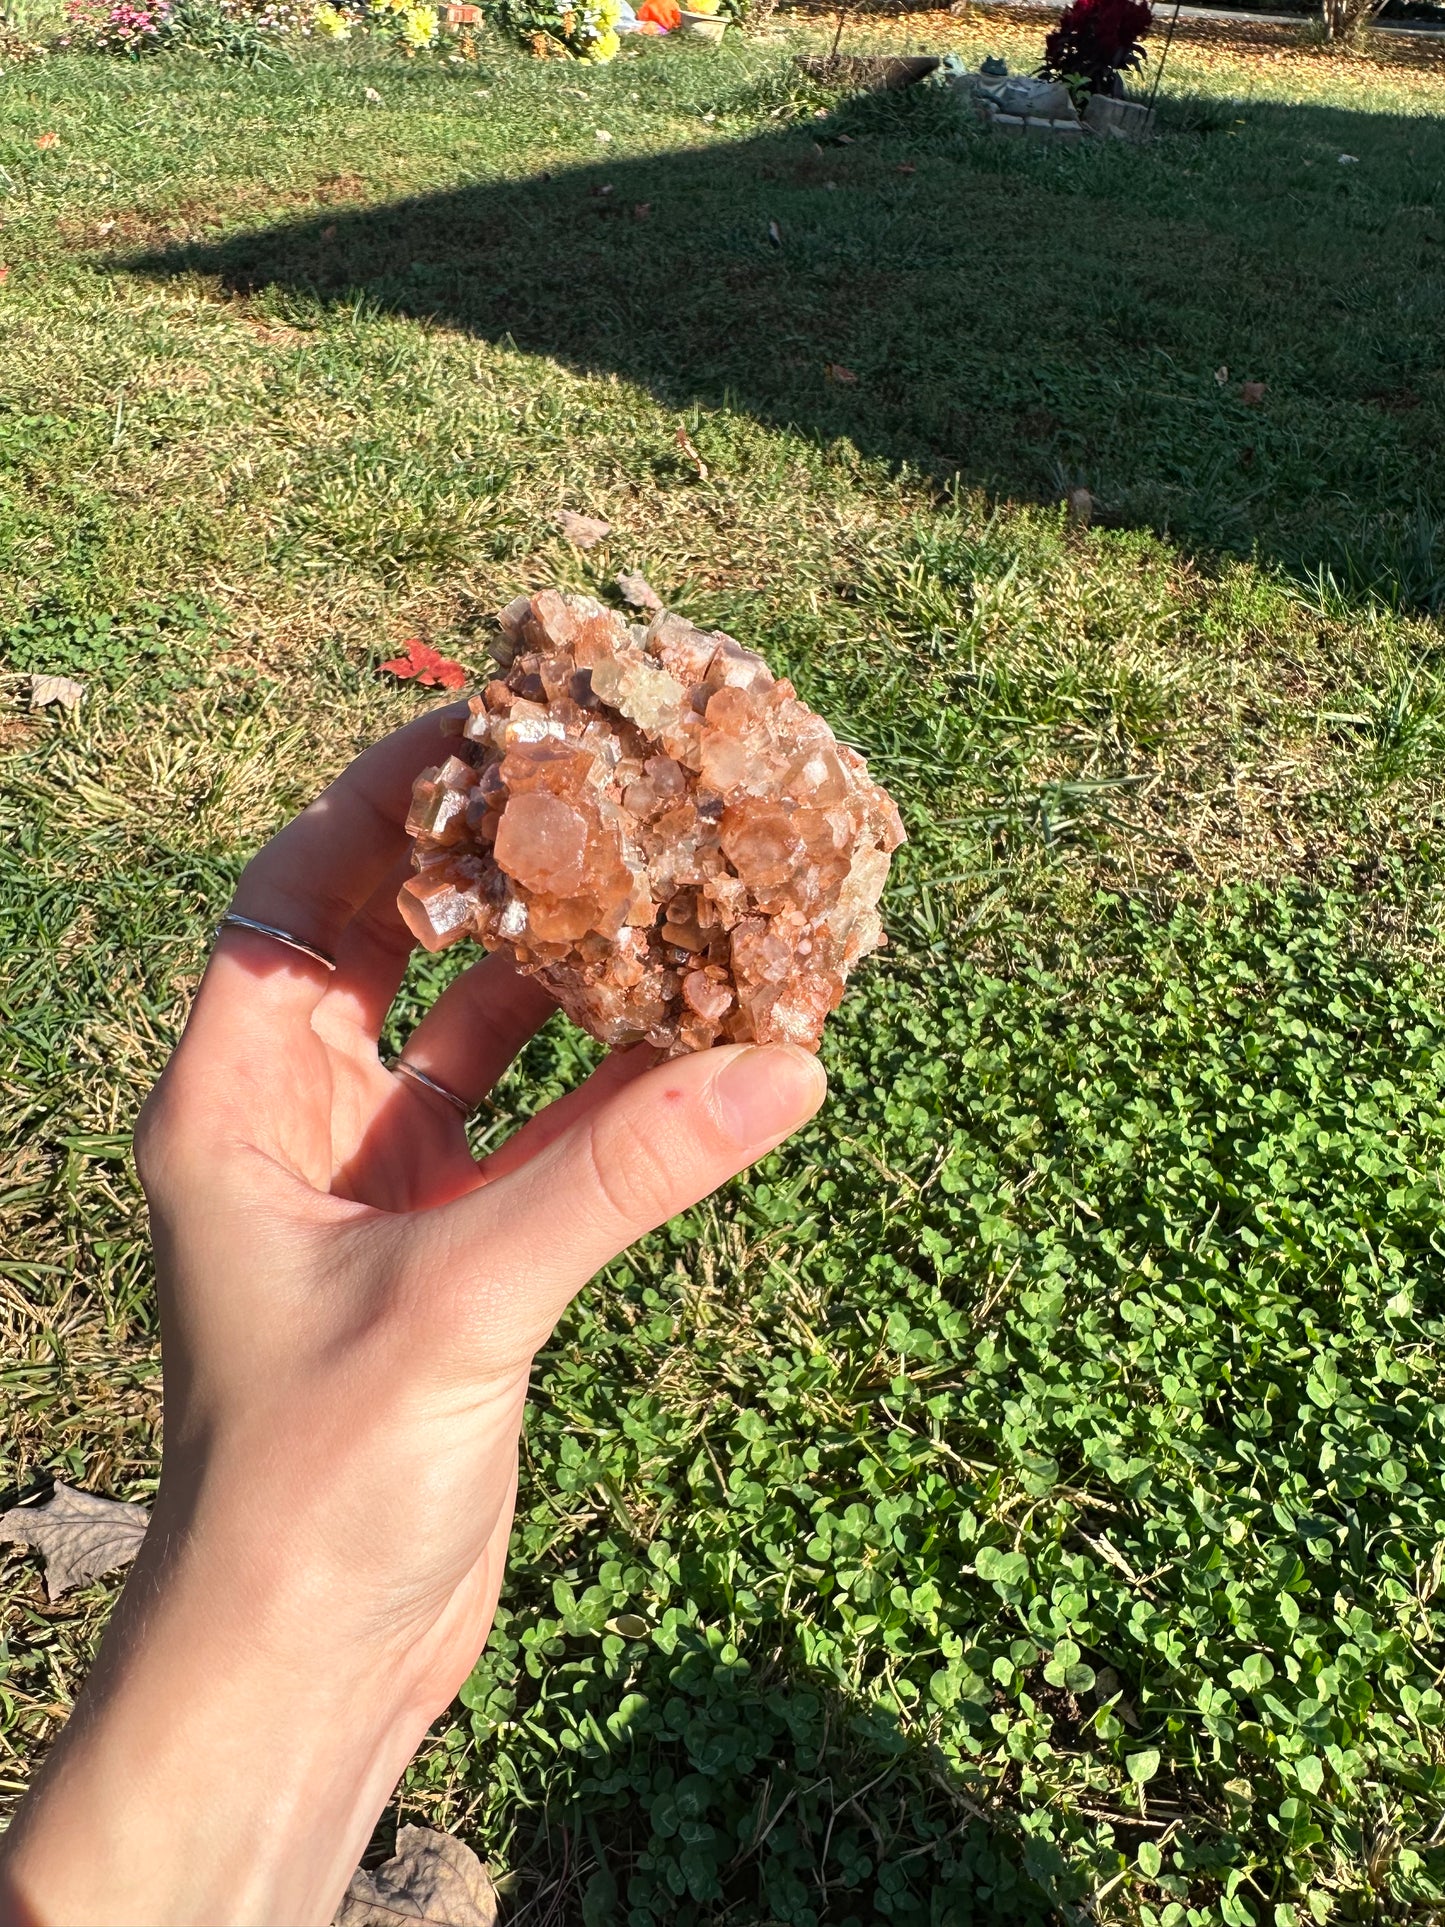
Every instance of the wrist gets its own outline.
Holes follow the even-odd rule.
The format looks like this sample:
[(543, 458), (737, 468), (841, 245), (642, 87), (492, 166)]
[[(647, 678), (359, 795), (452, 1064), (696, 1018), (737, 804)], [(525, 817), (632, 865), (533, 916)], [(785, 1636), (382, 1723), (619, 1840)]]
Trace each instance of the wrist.
[(438, 1709), (383, 1645), (336, 1637), (311, 1599), (242, 1538), (239, 1545), (157, 1511), (162, 1532), (137, 1562), (80, 1705), (6, 1842), (6, 1871), (22, 1918), (100, 1921), (328, 1922), (398, 1777)]

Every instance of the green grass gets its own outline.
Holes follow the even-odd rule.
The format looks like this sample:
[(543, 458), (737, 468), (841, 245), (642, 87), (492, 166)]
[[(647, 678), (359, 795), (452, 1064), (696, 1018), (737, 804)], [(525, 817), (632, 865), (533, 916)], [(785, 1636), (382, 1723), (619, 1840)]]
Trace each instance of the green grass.
[[(487, 54), (465, 68), (314, 54), (273, 70), (49, 58), (0, 73), (0, 783), (2, 1497), (64, 1478), (143, 1498), (157, 1475), (158, 1355), (128, 1126), (170, 1043), (236, 869), (325, 774), (416, 705), (373, 670), (413, 633), (482, 668), (486, 613), (525, 584), (592, 587), (636, 566), (680, 609), (754, 643), (867, 753), (909, 821), (888, 905), (891, 940), (829, 1032), (830, 1103), (802, 1140), (622, 1262), (570, 1315), (539, 1369), (505, 1622), (388, 1815), (455, 1827), (494, 1860), (518, 1921), (825, 1925), (1091, 1920), (1169, 1927), (1432, 1918), (1445, 1891), (1441, 1285), (1445, 1008), (1438, 991), (1443, 684), (1442, 81), (1413, 67), (1185, 52), (1158, 146), (1061, 156), (992, 143), (928, 96), (839, 105), (797, 84), (793, 28), (713, 57), (657, 46), (602, 73)], [(13, 1801), (70, 1701), (115, 1585), (48, 1608), (32, 1560), (14, 1556), (0, 1592), (0, 1786)], [(579, 1075), (590, 1053), (557, 1026), (531, 1046), (482, 1125), (487, 1142)], [(77, 718), (25, 713), (29, 672), (87, 678)], [(560, 506), (607, 514), (615, 534), (585, 557), (554, 534)], [(1038, 30), (982, 20), (956, 32), (1022, 62)], [(397, 1037), (459, 959), (418, 962), (396, 1017)], [(1075, 484), (1096, 496), (1096, 526), (1071, 530), (1056, 503)]]

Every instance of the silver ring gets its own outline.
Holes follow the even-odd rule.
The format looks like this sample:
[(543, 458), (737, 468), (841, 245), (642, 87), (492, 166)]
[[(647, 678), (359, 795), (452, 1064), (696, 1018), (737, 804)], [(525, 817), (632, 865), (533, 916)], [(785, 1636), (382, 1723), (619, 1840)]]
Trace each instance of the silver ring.
[(319, 963), (330, 972), (334, 972), (337, 966), (334, 958), (291, 933), (235, 912), (229, 912), (220, 920), (215, 933), (217, 937), (227, 928), (239, 928), (268, 937)]
[(469, 1117), (473, 1108), (453, 1091), (399, 1057), (392, 1066), (393, 1072), (403, 1076), (432, 1092), (457, 1110), (463, 1118)]

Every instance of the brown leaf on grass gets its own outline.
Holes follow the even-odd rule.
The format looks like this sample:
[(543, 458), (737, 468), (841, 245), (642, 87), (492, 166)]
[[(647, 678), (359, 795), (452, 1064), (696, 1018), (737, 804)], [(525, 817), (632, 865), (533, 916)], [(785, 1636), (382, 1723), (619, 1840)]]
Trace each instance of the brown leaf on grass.
[(86, 693), (86, 686), (80, 681), (58, 675), (32, 675), (30, 679), (30, 707), (33, 712), (53, 704), (68, 710), (78, 708)]
[(595, 546), (611, 532), (611, 524), (605, 520), (580, 514), (570, 510), (562, 510), (557, 517), (557, 525), (566, 539), (578, 548), (589, 549)]
[(859, 376), (850, 368), (842, 364), (829, 362), (824, 365), (826, 378), (831, 381), (846, 385), (856, 384)]
[(1079, 528), (1088, 528), (1092, 522), (1095, 504), (1091, 492), (1085, 487), (1077, 487), (1069, 490), (1066, 499), (1067, 518), (1070, 524)]
[(398, 1830), (396, 1855), (371, 1873), (357, 1869), (331, 1927), (396, 1927), (396, 1922), (419, 1921), (430, 1927), (493, 1927), (497, 1916), (497, 1895), (487, 1870), (472, 1850), (454, 1838), (426, 1828), (406, 1826)]
[(1262, 405), (1267, 391), (1268, 383), (1261, 381), (1246, 381), (1241, 384), (1240, 395), (1244, 405), (1254, 407)]
[(659, 612), (663, 606), (662, 600), (640, 572), (620, 572), (615, 578), (617, 588), (624, 601), (631, 607), (648, 612)]
[(700, 479), (706, 481), (709, 472), (707, 465), (692, 441), (685, 427), (679, 426), (676, 431), (675, 439), (678, 446), (694, 466)]
[(653, 205), (649, 202), (638, 202), (633, 205), (632, 211), (634, 219), (643, 220), (650, 218)]
[(1223, 364), (1214, 371), (1214, 378), (1217, 386), (1223, 387), (1227, 385), (1229, 380), (1229, 370), (1227, 364)]
[(0, 1515), (0, 1542), (32, 1546), (45, 1560), (47, 1598), (53, 1603), (66, 1593), (132, 1561), (138, 1552), (151, 1516), (145, 1507), (82, 1492), (56, 1480), (52, 1497), (40, 1506), (18, 1506)]

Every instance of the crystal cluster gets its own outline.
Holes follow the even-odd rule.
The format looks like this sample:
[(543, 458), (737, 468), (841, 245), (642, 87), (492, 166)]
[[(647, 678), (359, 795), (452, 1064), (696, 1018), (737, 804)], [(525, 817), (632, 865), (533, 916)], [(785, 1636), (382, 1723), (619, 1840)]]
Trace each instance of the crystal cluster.
[(720, 632), (706, 633), (664, 610), (644, 629), (589, 598), (548, 591), (509, 604), (493, 647), (501, 673), (473, 698), (456, 755), (417, 779), (409, 821), (416, 871), (400, 891), (400, 912), (423, 946), (437, 951), (465, 934), (511, 954), (591, 1035), (614, 1047), (644, 1040), (672, 1055), (722, 1042), (787, 1042), (813, 1049), (854, 965), (884, 940), (876, 907), (903, 830), (897, 808), (863, 763), (761, 658)]

